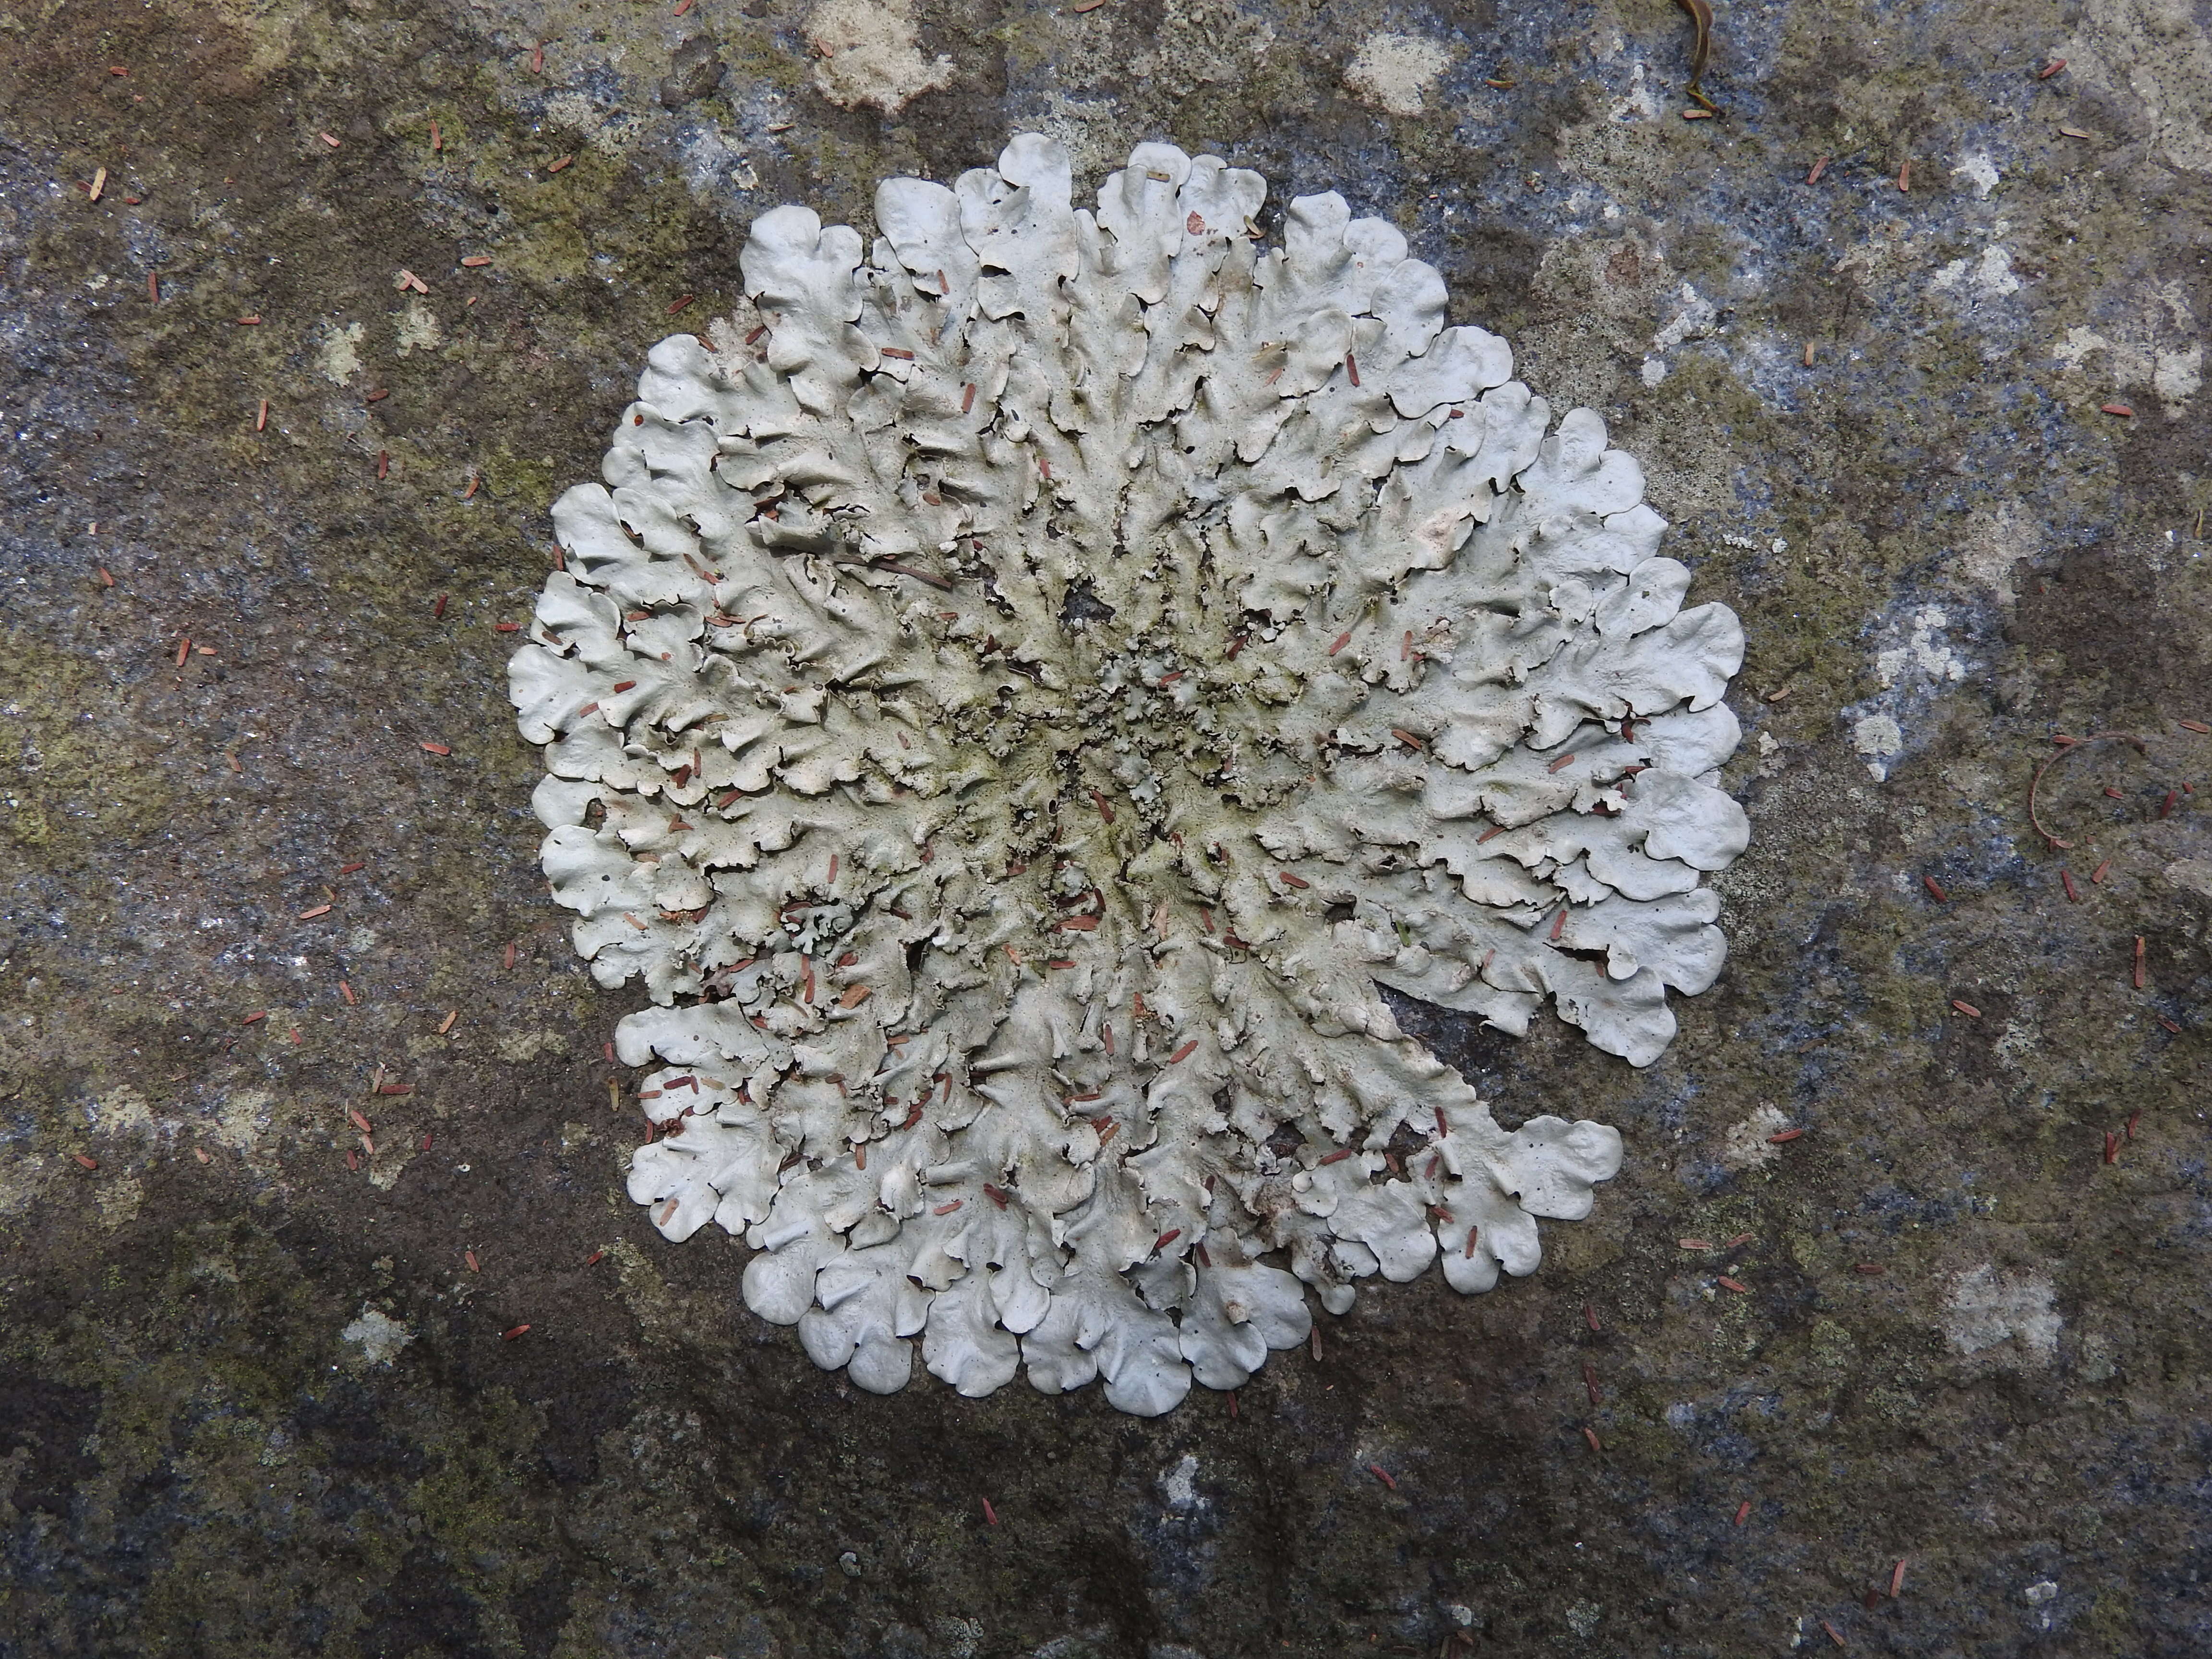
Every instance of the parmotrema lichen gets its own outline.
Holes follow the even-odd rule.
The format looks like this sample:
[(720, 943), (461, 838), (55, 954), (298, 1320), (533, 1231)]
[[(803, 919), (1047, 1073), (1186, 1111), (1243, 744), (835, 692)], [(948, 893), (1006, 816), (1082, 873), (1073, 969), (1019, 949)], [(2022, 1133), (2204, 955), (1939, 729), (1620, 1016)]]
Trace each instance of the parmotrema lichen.
[(1311, 1328), (1304, 1286), (1340, 1314), (1364, 1276), (1408, 1280), (1436, 1262), (1466, 1292), (1537, 1267), (1539, 1218), (1579, 1218), (1622, 1158), (1613, 1129), (1540, 1115), (1506, 1132), (1463, 1079), (1399, 1030), (1378, 987), (1521, 1031), (1545, 1000), (1606, 1051), (1648, 1065), (1674, 1034), (1667, 993), (1705, 989), (1726, 948), (1702, 878), (1744, 848), (1745, 817), (1712, 775), (1739, 739), (1723, 696), (1743, 651), (1737, 619), (1721, 605), (1682, 608), (1690, 573), (1666, 556), (1638, 467), (1587, 410), (1560, 416), (1514, 379), (1506, 343), (1475, 326), (1445, 327), (1445, 286), (1393, 228), (1327, 194), (1291, 201), (1273, 247), (1256, 230), (1267, 186), (1256, 173), (1147, 143), (1079, 210), (1062, 149), (1026, 135), (952, 187), (901, 179), (878, 187), (876, 242), (789, 205), (757, 221), (741, 261), (758, 328), (659, 343), (602, 467), (554, 509), (563, 555), (509, 674), (524, 735), (547, 746), (543, 865), (601, 982), (641, 978), (653, 1002), (618, 1028), (658, 1136), (635, 1154), (629, 1191), (672, 1240), (714, 1222), (750, 1243), (744, 1299), (864, 1389), (902, 1388), (913, 1361), (970, 1396), (1026, 1375), (1048, 1392), (1102, 1379), (1115, 1407), (1158, 1414), (1199, 1383), (1231, 1389)]

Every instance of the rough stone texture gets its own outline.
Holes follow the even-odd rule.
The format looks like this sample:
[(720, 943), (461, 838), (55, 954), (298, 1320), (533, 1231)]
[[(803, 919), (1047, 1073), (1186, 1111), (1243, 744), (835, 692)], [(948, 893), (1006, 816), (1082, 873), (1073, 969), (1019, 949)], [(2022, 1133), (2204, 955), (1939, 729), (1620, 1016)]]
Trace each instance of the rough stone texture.
[[(1460, 9), (1121, 0), (1088, 12), (923, 3), (916, 52), (955, 73), (891, 121), (820, 97), (798, 6), (155, 4), (45, 0), (0, 16), (0, 306), (5, 968), (1, 972), (0, 1654), (410, 1656), (1765, 1654), (1838, 1636), (1854, 1652), (2185, 1656), (2207, 1648), (2207, 887), (2212, 704), (2202, 349), (2212, 177), (2212, 44), (2201, 9), (2155, 1), (1729, 9), (1705, 82), (1726, 118), (1680, 120), (1688, 25), (1658, 4)], [(653, 338), (733, 306), (742, 224), (783, 199), (862, 224), (877, 177), (956, 174), (1029, 125), (1059, 133), (1089, 172), (1156, 136), (1391, 216), (1554, 403), (1588, 402), (1640, 459), (1699, 587), (1744, 617), (1746, 750), (1730, 773), (1755, 839), (1723, 884), (1734, 957), (1660, 1065), (1635, 1073), (1548, 1019), (1522, 1041), (1402, 1013), (1510, 1114), (1566, 1108), (1622, 1127), (1629, 1162), (1537, 1276), (1471, 1305), (1432, 1280), (1375, 1295), (1240, 1393), (1135, 1423), (1096, 1395), (850, 1395), (737, 1304), (741, 1246), (661, 1242), (621, 1193), (639, 1121), (599, 1046), (633, 999), (593, 991), (535, 873), (530, 752), (504, 708), (505, 635), (543, 576), (555, 485), (588, 474)], [(1343, 87), (1362, 41), (1415, 31), (1449, 48), (1422, 118), (1386, 118)], [(2129, 732), (2054, 763), (2029, 826), (2027, 787), (2055, 732)]]

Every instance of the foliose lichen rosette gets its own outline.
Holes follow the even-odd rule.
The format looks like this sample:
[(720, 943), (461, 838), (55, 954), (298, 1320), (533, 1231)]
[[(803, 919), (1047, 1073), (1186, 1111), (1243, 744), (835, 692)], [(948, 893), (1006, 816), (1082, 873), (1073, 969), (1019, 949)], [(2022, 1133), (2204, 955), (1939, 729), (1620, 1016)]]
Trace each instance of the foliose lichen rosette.
[(543, 865), (601, 984), (642, 978), (653, 1002), (617, 1030), (657, 1135), (634, 1155), (629, 1192), (672, 1240), (713, 1221), (752, 1244), (744, 1299), (866, 1390), (902, 1388), (913, 1360), (971, 1396), (1026, 1374), (1047, 1392), (1102, 1378), (1115, 1407), (1158, 1414), (1199, 1382), (1229, 1389), (1311, 1328), (1301, 1280), (1340, 1314), (1363, 1276), (1409, 1280), (1435, 1262), (1465, 1292), (1538, 1265), (1537, 1218), (1580, 1218), (1622, 1157), (1613, 1129), (1543, 1115), (1503, 1130), (1463, 1079), (1399, 1030), (1379, 986), (1520, 1032), (1546, 999), (1601, 1048), (1648, 1065), (1673, 1035), (1667, 992), (1705, 989), (1724, 957), (1716, 897), (1698, 884), (1745, 847), (1745, 816), (1711, 775), (1740, 737), (1723, 697), (1743, 644), (1727, 608), (1681, 608), (1689, 572), (1664, 556), (1638, 468), (1586, 410), (1553, 421), (1492, 335), (1444, 324), (1445, 287), (1393, 228), (1327, 194), (1291, 202), (1274, 249), (1255, 229), (1266, 185), (1255, 173), (1146, 143), (1079, 210), (1062, 149), (1028, 135), (953, 186), (896, 179), (878, 190), (876, 243), (787, 205), (756, 222), (741, 265), (762, 327), (718, 353), (688, 334), (659, 343), (594, 483), (568, 490), (553, 513), (563, 553), (509, 675), (524, 736), (547, 747)]

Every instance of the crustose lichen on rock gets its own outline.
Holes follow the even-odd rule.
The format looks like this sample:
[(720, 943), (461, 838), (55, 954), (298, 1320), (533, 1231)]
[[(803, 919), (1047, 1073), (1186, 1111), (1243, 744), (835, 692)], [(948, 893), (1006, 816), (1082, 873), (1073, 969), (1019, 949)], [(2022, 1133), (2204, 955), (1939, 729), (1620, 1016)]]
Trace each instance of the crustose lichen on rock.
[(1580, 1218), (1622, 1155), (1614, 1130), (1545, 1115), (1503, 1131), (1465, 1081), (1398, 1030), (1378, 985), (1519, 1031), (1547, 999), (1603, 1049), (1648, 1065), (1673, 1036), (1667, 991), (1701, 992), (1722, 964), (1717, 899), (1698, 883), (1745, 846), (1744, 815), (1711, 776), (1739, 738), (1723, 697), (1743, 643), (1726, 607), (1682, 608), (1689, 572), (1663, 556), (1639, 471), (1587, 410), (1553, 421), (1494, 336), (1444, 324), (1444, 284), (1392, 228), (1328, 194), (1292, 201), (1276, 249), (1255, 233), (1266, 183), (1215, 158), (1147, 143), (1079, 211), (1062, 149), (1029, 135), (952, 187), (897, 179), (878, 187), (875, 246), (795, 206), (757, 220), (741, 262), (763, 327), (722, 353), (685, 334), (659, 344), (602, 469), (554, 509), (567, 568), (550, 576), (509, 678), (524, 735), (548, 749), (544, 865), (603, 984), (642, 976), (655, 1005), (623, 1021), (617, 1042), (663, 1134), (635, 1154), (629, 1191), (672, 1239), (714, 1221), (750, 1242), (744, 1299), (866, 1389), (902, 1387), (917, 1334), (928, 1370), (971, 1395), (1027, 1373), (1048, 1392), (1103, 1378), (1115, 1407), (1157, 1414), (1200, 1382), (1230, 1389), (1310, 1328), (1301, 1279), (1342, 1313), (1359, 1277), (1413, 1278), (1437, 1260), (1462, 1291), (1537, 1266), (1537, 1217)]

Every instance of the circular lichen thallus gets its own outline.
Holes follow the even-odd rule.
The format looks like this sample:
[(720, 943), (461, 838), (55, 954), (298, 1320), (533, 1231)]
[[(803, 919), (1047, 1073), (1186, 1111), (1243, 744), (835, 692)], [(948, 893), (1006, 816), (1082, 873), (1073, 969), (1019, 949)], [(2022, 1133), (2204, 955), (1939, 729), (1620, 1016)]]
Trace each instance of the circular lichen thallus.
[(1540, 1115), (1504, 1132), (1465, 1081), (1398, 1029), (1380, 987), (1521, 1030), (1547, 1000), (1604, 1050), (1648, 1065), (1673, 1036), (1667, 992), (1704, 990), (1723, 959), (1716, 898), (1699, 884), (1745, 846), (1744, 815), (1710, 777), (1739, 738), (1723, 698), (1743, 643), (1724, 606), (1682, 607), (1689, 572), (1664, 556), (1638, 469), (1586, 410), (1554, 421), (1492, 335), (1444, 324), (1444, 285), (1392, 228), (1326, 194), (1291, 203), (1279, 249), (1253, 232), (1265, 181), (1216, 159), (1145, 144), (1079, 212), (1061, 149), (1027, 135), (953, 187), (898, 179), (878, 189), (875, 246), (793, 206), (758, 219), (742, 255), (750, 314), (658, 345), (602, 470), (555, 507), (562, 556), (509, 675), (524, 735), (546, 746), (544, 866), (601, 983), (641, 978), (653, 1001), (617, 1032), (653, 1127), (629, 1189), (672, 1240), (714, 1221), (750, 1243), (744, 1300), (865, 1389), (902, 1387), (913, 1358), (971, 1396), (1026, 1374), (1047, 1392), (1103, 1379), (1115, 1407), (1158, 1414), (1199, 1382), (1231, 1389), (1312, 1328), (1303, 1286), (1341, 1314), (1362, 1276), (1410, 1279), (1435, 1262), (1469, 1292), (1538, 1265), (1537, 1217), (1580, 1218), (1622, 1155), (1613, 1129)]

